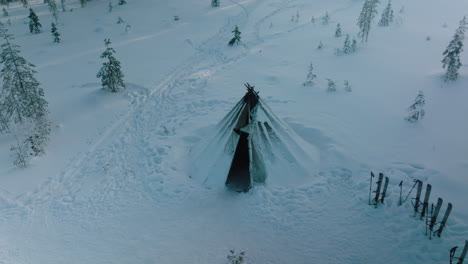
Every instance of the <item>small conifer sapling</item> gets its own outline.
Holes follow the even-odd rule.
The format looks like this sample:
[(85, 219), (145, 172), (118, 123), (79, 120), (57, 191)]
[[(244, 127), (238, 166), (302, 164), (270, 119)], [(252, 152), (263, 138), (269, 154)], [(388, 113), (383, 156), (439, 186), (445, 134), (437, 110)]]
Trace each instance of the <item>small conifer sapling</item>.
[(218, 0), (212, 0), (211, 2), (211, 6), (214, 7), (218, 7), (220, 5), (220, 1)]
[(352, 92), (352, 90), (351, 85), (350, 85), (348, 80), (345, 80), (344, 83), (344, 88), (346, 92)]
[(337, 26), (335, 33), (335, 37), (340, 37), (342, 36), (342, 32), (340, 23), (338, 23)]
[(55, 23), (52, 23), (51, 26), (51, 33), (53, 37), (53, 42), (56, 43), (60, 43), (61, 39), (60, 38), (60, 33), (58, 31)]
[(320, 41), (318, 47), (317, 45), (317, 49), (321, 50), (323, 47), (323, 45), (322, 41)]
[(126, 88), (123, 79), (124, 75), (121, 70), (121, 66), (119, 61), (114, 57), (115, 51), (114, 49), (110, 47), (111, 42), (109, 38), (104, 40), (106, 49), (101, 56), (102, 59), (106, 59), (102, 66), (97, 75), (97, 78), (101, 78), (102, 88), (105, 90), (109, 90), (112, 92), (117, 92)]
[(348, 54), (351, 53), (351, 46), (349, 34), (347, 34), (345, 39), (342, 51), (344, 54)]
[(131, 25), (127, 23), (126, 27), (125, 28), (125, 33), (129, 33), (127, 32), (131, 29)]
[(328, 25), (329, 23), (330, 17), (328, 13), (328, 11), (326, 11), (326, 14), (321, 18), (322, 22), (322, 25)]
[(40, 24), (38, 16), (36, 15), (32, 9), (29, 9), (30, 13), (28, 17), (30, 19), (29, 23), (29, 27), (30, 33), (37, 34), (41, 32), (42, 25)]
[(232, 45), (236, 44), (238, 45), (241, 39), (241, 32), (239, 30), (238, 26), (235, 26), (235, 29), (231, 32), (234, 33), (234, 37), (230, 40), (228, 44), (230, 46), (234, 46)]
[(230, 254), (227, 257), (229, 264), (244, 264), (245, 262), (245, 252), (243, 251), (236, 253), (235, 250), (230, 250)]
[(313, 86), (315, 84), (314, 80), (315, 80), (317, 76), (313, 72), (314, 68), (312, 63), (311, 62), (308, 71), (308, 73), (306, 79), (306, 80), (303, 84), (303, 86)]
[(351, 46), (351, 53), (356, 52), (357, 48), (357, 43), (356, 39), (353, 38)]
[(327, 87), (327, 91), (330, 92), (335, 92), (336, 90), (336, 86), (334, 81), (328, 78), (327, 80), (328, 82)]
[(425, 113), (424, 109), (423, 108), (425, 104), (425, 102), (424, 95), (422, 91), (419, 91), (414, 103), (408, 108), (409, 114), (405, 119), (406, 120), (413, 123), (416, 122), (424, 117)]

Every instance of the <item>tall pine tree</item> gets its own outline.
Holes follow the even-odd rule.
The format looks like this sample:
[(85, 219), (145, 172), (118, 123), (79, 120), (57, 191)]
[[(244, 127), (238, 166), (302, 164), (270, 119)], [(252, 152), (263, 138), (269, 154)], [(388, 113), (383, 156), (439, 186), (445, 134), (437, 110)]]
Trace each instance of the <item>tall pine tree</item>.
[(19, 146), (14, 150), (24, 149), (24, 145), (27, 144), (31, 155), (38, 155), (43, 153), (49, 138), (51, 124), (48, 118), (48, 104), (44, 97), (44, 92), (39, 83), (34, 76), (36, 72), (33, 65), (20, 56), (19, 46), (12, 43), (13, 35), (9, 34), (2, 24), (0, 24), (0, 36), (6, 42), (1, 45), (0, 61), (3, 65), (0, 76), (3, 82), (2, 89), (0, 95), (0, 132), (11, 132), (14, 127), (21, 126), (23, 131), (28, 137), (24, 139), (20, 139), (15, 135)]
[(101, 58), (106, 59), (98, 73), (96, 78), (101, 78), (102, 88), (105, 90), (109, 90), (112, 92), (117, 92), (126, 88), (123, 79), (124, 75), (121, 70), (120, 62), (112, 55), (116, 53), (114, 49), (110, 47), (110, 39), (104, 39), (106, 49), (101, 56)]
[(467, 25), (466, 16), (460, 22), (458, 27), (452, 40), (446, 49), (443, 53), (444, 57), (442, 61), (444, 69), (447, 68), (444, 78), (445, 81), (455, 81), (458, 77), (458, 71), (462, 64), (460, 60), (460, 55), (463, 50), (464, 33), (466, 29)]
[(30, 8), (30, 13), (28, 17), (30, 20), (29, 25), (30, 33), (37, 34), (41, 32), (42, 25), (39, 23), (39, 19), (37, 15), (34, 13), (33, 9)]
[(357, 23), (360, 29), (360, 36), (363, 42), (368, 40), (368, 36), (370, 31), (372, 22), (374, 18), (377, 14), (377, 6), (379, 2), (379, 0), (366, 0), (364, 4)]

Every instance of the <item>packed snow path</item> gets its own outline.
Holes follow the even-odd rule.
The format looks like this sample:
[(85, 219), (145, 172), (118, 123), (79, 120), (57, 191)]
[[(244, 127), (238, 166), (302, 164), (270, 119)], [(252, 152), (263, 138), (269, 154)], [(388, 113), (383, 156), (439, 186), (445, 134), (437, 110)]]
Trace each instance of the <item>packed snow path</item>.
[[(246, 194), (231, 193), (223, 189), (208, 189), (189, 178), (185, 170), (191, 149), (243, 94), (242, 85), (244, 79), (233, 80), (224, 74), (243, 61), (249, 61), (269, 45), (278, 45), (275, 41), (307, 28), (307, 22), (286, 26), (277, 24), (269, 31), (269, 21), (278, 16), (286, 18), (304, 5), (293, 1), (248, 0), (228, 3), (215, 12), (226, 12), (225, 22), (215, 33), (194, 46), (194, 54), (186, 58), (156, 85), (148, 90), (132, 83), (131, 104), (125, 114), (103, 131), (98, 139), (93, 140), (87, 152), (74, 158), (60, 174), (52, 176), (32, 192), (15, 197), (3, 193), (0, 203), (0, 262), (9, 263), (224, 263), (230, 249), (245, 250), (249, 263), (370, 263), (378, 259), (386, 263), (435, 263), (447, 260), (449, 248), (461, 243), (468, 235), (466, 224), (456, 210), (442, 239), (429, 240), (424, 237), (424, 224), (412, 218), (409, 202), (400, 208), (396, 206), (399, 180), (405, 180), (405, 191), (413, 178), (424, 180), (438, 172), (413, 163), (395, 163), (379, 169), (391, 177), (388, 203), (377, 209), (367, 206), (368, 175), (372, 168), (365, 163), (342, 154), (340, 140), (320, 129), (291, 120), (290, 125), (306, 140), (320, 150), (321, 165), (313, 181), (302, 186), (258, 186)], [(332, 17), (350, 8), (359, 10), (361, 2), (339, 1), (329, 4), (324, 0), (317, 18), (327, 9)], [(96, 47), (77, 54), (39, 64), (39, 68), (54, 67), (83, 56), (100, 53)], [(225, 46), (236, 24), (245, 34), (243, 44), (230, 50)], [(278, 97), (267, 97), (276, 91), (260, 91), (281, 112), (291, 103)], [(115, 44), (116, 48), (162, 35), (167, 31), (159, 32)], [(260, 82), (279, 84), (274, 76)], [(178, 27), (196, 27), (188, 22)]]

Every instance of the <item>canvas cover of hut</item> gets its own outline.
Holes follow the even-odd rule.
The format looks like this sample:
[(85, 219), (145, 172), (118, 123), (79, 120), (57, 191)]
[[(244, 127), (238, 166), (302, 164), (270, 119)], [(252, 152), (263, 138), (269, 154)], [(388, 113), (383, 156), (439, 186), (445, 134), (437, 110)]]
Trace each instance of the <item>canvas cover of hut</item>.
[(253, 86), (246, 84), (247, 92), (243, 97), (228, 113), (215, 128), (211, 136), (207, 137), (205, 141), (199, 144), (192, 153), (194, 157), (192, 163), (189, 174), (193, 179), (197, 180), (210, 187), (218, 187), (225, 186), (229, 189), (239, 192), (246, 192), (256, 185), (261, 184), (292, 184), (310, 180), (316, 172), (319, 158), (316, 148), (301, 138), (287, 124), (277, 117), (261, 98)]

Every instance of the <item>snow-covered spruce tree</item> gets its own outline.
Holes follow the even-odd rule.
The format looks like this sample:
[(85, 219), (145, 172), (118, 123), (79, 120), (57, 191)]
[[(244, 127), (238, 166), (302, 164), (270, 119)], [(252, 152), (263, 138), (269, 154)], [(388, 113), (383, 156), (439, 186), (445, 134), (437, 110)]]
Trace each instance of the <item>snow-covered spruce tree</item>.
[(0, 24), (0, 36), (6, 42), (1, 45), (0, 62), (4, 66), (0, 72), (0, 77), (3, 81), (2, 89), (0, 95), (0, 132), (11, 132), (11, 128), (21, 126), (22, 133), (27, 133), (27, 138), (18, 143), (18, 147), (26, 142), (30, 147), (31, 155), (37, 155), (44, 153), (44, 149), (48, 141), (51, 129), (51, 124), (48, 118), (48, 104), (44, 97), (44, 92), (39, 83), (34, 77), (35, 70), (33, 70), (34, 65), (26, 61), (20, 54), (19, 46), (10, 42), (15, 38), (9, 34), (2, 24)]
[(409, 114), (405, 119), (406, 120), (410, 122), (416, 122), (424, 117), (425, 113), (423, 109), (425, 102), (424, 95), (422, 91), (419, 91), (414, 103), (408, 108)]
[(126, 88), (123, 80), (124, 74), (122, 73), (120, 63), (113, 55), (116, 51), (110, 47), (111, 42), (109, 38), (104, 40), (106, 49), (100, 57), (106, 60), (103, 64), (97, 75), (97, 78), (101, 78), (102, 88), (105, 90), (109, 90), (112, 92), (117, 92), (121, 90)]
[(337, 27), (335, 33), (335, 37), (340, 37), (342, 36), (342, 32), (341, 27), (339, 22), (337, 25)]
[(108, 4), (108, 11), (109, 13), (112, 12), (113, 8), (112, 1), (109, 1)]
[(124, 21), (119, 15), (117, 22), (117, 24), (120, 24), (124, 22)]
[(118, 3), (118, 5), (123, 5), (127, 3), (126, 0), (119, 0)]
[(55, 0), (48, 0), (48, 4), (49, 10), (52, 14), (54, 18), (55, 22), (58, 22), (58, 14), (57, 5)]
[(322, 25), (328, 25), (329, 23), (330, 18), (327, 10), (326, 13), (322, 18), (321, 16)]
[(20, 1), (25, 9), (26, 8), (30, 5), (29, 4), (27, 0), (20, 0)]
[(377, 6), (379, 2), (379, 0), (366, 0), (364, 4), (357, 23), (360, 29), (360, 37), (362, 38), (362, 42), (366, 41), (367, 43), (369, 33), (371, 28), (372, 21), (378, 12), (377, 11)]
[(345, 39), (342, 51), (342, 53), (347, 54), (351, 53), (351, 44), (349, 34), (347, 34)]
[(218, 0), (212, 0), (211, 2), (211, 6), (214, 7), (218, 7), (220, 5), (220, 1)]
[(463, 50), (463, 46), (464, 34), (467, 26), (466, 17), (464, 17), (460, 22), (458, 27), (453, 38), (450, 42), (446, 49), (443, 53), (444, 57), (442, 61), (444, 69), (447, 68), (444, 78), (445, 81), (455, 81), (458, 77), (458, 71), (462, 64), (460, 60), (460, 55)]
[(335, 92), (336, 90), (336, 86), (334, 81), (328, 78), (327, 80), (328, 82), (327, 87), (327, 91), (330, 92)]
[(306, 79), (306, 80), (303, 84), (303, 86), (313, 86), (315, 84), (314, 81), (316, 78), (317, 77), (316, 74), (313, 73), (314, 68), (312, 63), (311, 62), (308, 71), (308, 73)]
[(4, 8), (2, 9), (3, 13), (3, 16), (6, 17), (9, 15), (8, 11)]
[(39, 19), (37, 16), (34, 12), (33, 9), (30, 8), (30, 13), (28, 17), (30, 19), (29, 26), (30, 33), (37, 34), (41, 32), (41, 27), (43, 26), (39, 23)]
[(346, 92), (352, 92), (352, 90), (351, 85), (350, 85), (348, 80), (345, 80), (344, 83), (344, 88)]
[(381, 19), (378, 24), (380, 26), (389, 26), (393, 21), (394, 16), (393, 14), (393, 10), (391, 4), (391, 0), (389, 0), (389, 1), (386, 7), (382, 13)]
[(51, 33), (53, 37), (54, 40), (52, 41), (55, 43), (60, 43), (61, 39), (60, 41), (60, 33), (58, 31), (55, 23), (52, 23), (51, 26)]
[(313, 15), (311, 18), (311, 23), (314, 24), (315, 24), (316, 19), (315, 18)]
[(81, 7), (85, 7), (87, 4), (87, 0), (80, 0), (80, 3)]
[(239, 30), (238, 26), (236, 25), (234, 30), (231, 32), (234, 33), (234, 37), (230, 40), (228, 44), (229, 46), (233, 46), (235, 44), (239, 44), (239, 43), (241, 39), (241, 32)]

